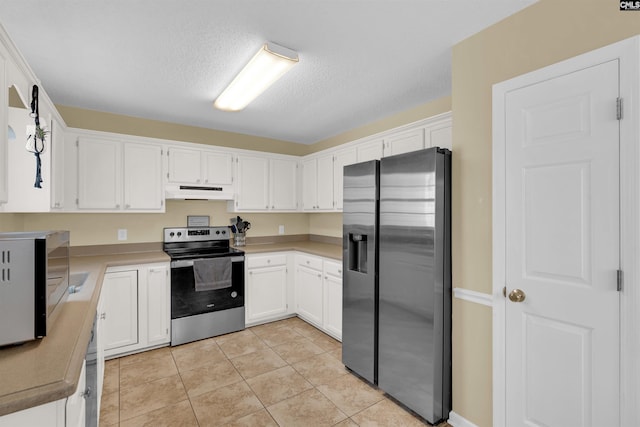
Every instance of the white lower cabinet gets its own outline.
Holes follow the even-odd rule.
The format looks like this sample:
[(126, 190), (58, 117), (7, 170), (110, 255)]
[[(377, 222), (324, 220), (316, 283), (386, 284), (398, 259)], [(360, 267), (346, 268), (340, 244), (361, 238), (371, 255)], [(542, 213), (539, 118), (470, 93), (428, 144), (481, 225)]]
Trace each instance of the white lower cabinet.
[(246, 255), (246, 276), (245, 301), (246, 325), (251, 326), (281, 319), (294, 314), (335, 338), (341, 341), (342, 321), (342, 262), (295, 251), (297, 252), (278, 252)]
[(295, 283), (296, 309), (298, 316), (319, 328), (336, 339), (341, 340), (342, 322), (342, 266), (339, 262), (316, 256), (304, 254), (297, 254), (295, 259), (296, 273)]
[(0, 417), (0, 427), (81, 427), (85, 426), (86, 416), (86, 403), (85, 399), (86, 387), (86, 366), (83, 361), (83, 364), (77, 387), (74, 393), (66, 398), (5, 415)]
[(101, 296), (101, 301), (104, 305), (104, 310), (100, 315), (104, 319), (105, 357), (110, 357), (138, 352), (153, 347), (164, 345), (170, 342), (170, 290), (169, 267), (168, 263), (160, 263), (121, 267), (109, 267), (105, 273)]
[(341, 340), (342, 324), (342, 304), (343, 298), (342, 287), (342, 263), (324, 260), (323, 265), (323, 300), (324, 304), (323, 311), (323, 328), (331, 335), (340, 340)]
[(288, 258), (287, 254), (267, 254), (263, 255), (247, 255), (246, 298), (245, 302), (246, 308), (246, 324), (254, 324), (274, 320), (289, 314), (289, 301)]

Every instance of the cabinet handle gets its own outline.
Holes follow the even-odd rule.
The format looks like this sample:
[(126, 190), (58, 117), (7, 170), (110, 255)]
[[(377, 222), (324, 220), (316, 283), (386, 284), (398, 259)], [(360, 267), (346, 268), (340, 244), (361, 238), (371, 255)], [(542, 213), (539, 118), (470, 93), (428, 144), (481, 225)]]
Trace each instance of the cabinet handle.
[(318, 274), (317, 277), (321, 278), (321, 274)]
[(202, 181), (199, 179), (197, 179), (196, 182), (199, 183)]
[(305, 262), (308, 264), (310, 264), (310, 261), (308, 260)]
[(125, 206), (125, 209), (129, 209), (130, 207), (129, 203), (128, 205), (127, 203)]
[(271, 206), (271, 209), (275, 209), (275, 206)]
[(207, 183), (210, 181), (207, 179), (206, 178), (204, 182)]
[(338, 271), (339, 274), (342, 274), (342, 270), (340, 268)]
[(100, 317), (103, 321), (104, 320), (106, 319), (106, 312), (104, 313), (102, 313)]
[(267, 263), (270, 263), (272, 261), (269, 259), (268, 258)]
[(249, 274), (252, 275), (253, 273), (253, 271), (249, 271)]
[(115, 208), (116, 207), (118, 210), (120, 208), (120, 204), (116, 204)]
[(265, 205), (265, 209), (268, 209), (269, 208), (268, 204), (266, 207)]

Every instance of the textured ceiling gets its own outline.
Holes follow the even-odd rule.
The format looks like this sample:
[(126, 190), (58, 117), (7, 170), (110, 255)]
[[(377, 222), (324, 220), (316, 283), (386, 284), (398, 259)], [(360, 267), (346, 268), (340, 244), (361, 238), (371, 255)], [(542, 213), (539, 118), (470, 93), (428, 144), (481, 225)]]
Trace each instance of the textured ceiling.
[[(451, 86), (450, 58), (452, 45), (531, 4), (533, 0), (488, 1), (483, 0), (230, 0), (0, 0), (0, 20), (52, 99), (57, 104), (309, 144), (450, 94)], [(266, 40), (298, 51), (300, 63), (241, 112), (223, 112), (213, 108), (213, 101)]]

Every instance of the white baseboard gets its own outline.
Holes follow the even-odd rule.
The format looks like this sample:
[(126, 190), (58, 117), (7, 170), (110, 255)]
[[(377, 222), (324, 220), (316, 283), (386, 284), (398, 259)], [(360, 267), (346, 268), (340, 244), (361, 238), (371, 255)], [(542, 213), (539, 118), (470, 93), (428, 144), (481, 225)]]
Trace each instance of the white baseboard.
[(490, 294), (480, 292), (462, 288), (455, 287), (457, 288), (453, 288), (453, 296), (456, 298), (476, 303), (487, 306), (492, 307), (493, 303), (493, 296)]
[(449, 420), (448, 418), (447, 423), (454, 427), (478, 427), (473, 423), (467, 420), (463, 417), (452, 411), (451, 411), (449, 415)]

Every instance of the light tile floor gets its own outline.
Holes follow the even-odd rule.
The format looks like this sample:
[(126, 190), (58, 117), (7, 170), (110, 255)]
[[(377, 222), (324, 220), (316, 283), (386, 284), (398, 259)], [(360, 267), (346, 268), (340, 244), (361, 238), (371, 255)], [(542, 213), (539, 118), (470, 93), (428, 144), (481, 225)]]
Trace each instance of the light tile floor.
[(249, 328), (239, 332), (174, 347), (168, 347), (111, 360), (106, 363), (100, 424), (104, 426), (263, 426), (404, 426), (421, 426), (428, 425), (387, 398), (381, 392), (347, 371), (341, 362), (341, 343), (298, 318), (289, 319)]

